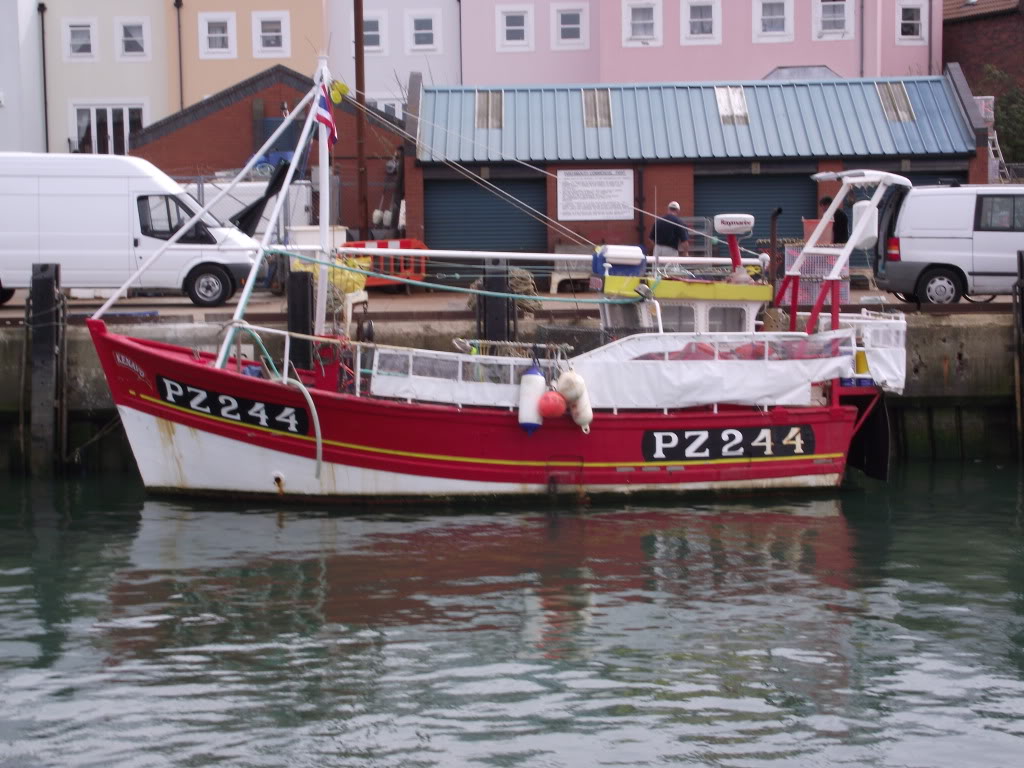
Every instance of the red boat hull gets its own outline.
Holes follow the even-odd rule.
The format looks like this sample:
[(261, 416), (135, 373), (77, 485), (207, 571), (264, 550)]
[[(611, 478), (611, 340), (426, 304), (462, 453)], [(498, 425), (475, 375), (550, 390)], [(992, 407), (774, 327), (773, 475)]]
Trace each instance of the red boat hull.
[(212, 366), (210, 356), (197, 356), (189, 349), (110, 333), (102, 321), (88, 321), (99, 357), (147, 487), (190, 492), (344, 497), (389, 496), (393, 497), (534, 494), (556, 489), (616, 493), (779, 487), (829, 487), (841, 482), (858, 410), (850, 406), (786, 408), (721, 407), (662, 411), (598, 411), (587, 435), (567, 417), (547, 421), (532, 435), (521, 430), (514, 410), (413, 403), (310, 389), (315, 413), (299, 389), (238, 372), (234, 363), (222, 370)]

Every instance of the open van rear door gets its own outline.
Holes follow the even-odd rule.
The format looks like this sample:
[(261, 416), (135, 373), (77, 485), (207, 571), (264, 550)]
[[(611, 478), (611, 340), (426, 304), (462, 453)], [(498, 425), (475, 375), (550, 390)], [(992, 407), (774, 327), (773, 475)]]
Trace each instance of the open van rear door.
[(878, 238), (874, 250), (871, 254), (872, 269), (876, 277), (885, 277), (887, 244), (890, 238), (894, 236), (898, 214), (908, 191), (906, 187), (899, 185), (893, 185), (885, 193), (878, 207), (878, 221), (879, 225)]

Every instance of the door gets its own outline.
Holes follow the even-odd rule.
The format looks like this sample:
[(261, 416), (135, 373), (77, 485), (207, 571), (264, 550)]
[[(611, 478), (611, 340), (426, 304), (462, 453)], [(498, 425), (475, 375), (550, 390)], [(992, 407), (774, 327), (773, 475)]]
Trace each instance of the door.
[(766, 248), (771, 226), (771, 215), (778, 206), (783, 209), (778, 219), (778, 238), (803, 239), (803, 218), (817, 217), (817, 185), (807, 174), (792, 175), (730, 176), (697, 176), (694, 186), (696, 215), (712, 219), (715, 215), (725, 213), (739, 213), (752, 214), (755, 218), (753, 235), (742, 242), (745, 247), (754, 249), (758, 240), (763, 240)]
[(119, 106), (83, 105), (75, 107), (75, 139), (70, 150), (82, 153), (105, 154), (127, 154), (130, 134), (142, 129), (142, 106)]
[[(163, 246), (194, 214), (179, 198), (172, 194), (135, 194), (134, 268), (138, 269), (147, 259)], [(161, 289), (181, 289), (182, 270), (192, 261), (198, 262), (203, 256), (203, 246), (214, 246), (216, 242), (207, 226), (200, 222), (193, 226), (189, 232), (164, 252), (142, 276), (138, 284), (142, 288)]]
[(977, 198), (973, 244), (973, 276), (975, 293), (1009, 293), (1017, 276), (1017, 252), (1024, 249), (1024, 194), (979, 194)]

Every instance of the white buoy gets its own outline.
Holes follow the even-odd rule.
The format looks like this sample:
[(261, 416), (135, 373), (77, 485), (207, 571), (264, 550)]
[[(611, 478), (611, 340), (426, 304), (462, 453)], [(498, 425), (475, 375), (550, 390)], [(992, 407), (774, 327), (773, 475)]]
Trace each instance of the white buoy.
[(546, 390), (546, 381), (544, 376), (537, 366), (531, 366), (521, 377), (520, 384), (518, 418), (519, 425), (530, 435), (543, 424), (543, 419), (539, 410), (539, 400)]
[(574, 423), (581, 427), (584, 434), (590, 434), (590, 425), (593, 419), (593, 412), (584, 379), (578, 374), (570, 370), (562, 373), (557, 381), (556, 388), (559, 393), (563, 395), (569, 404), (569, 411)]
[(559, 377), (556, 384), (556, 389), (566, 400), (570, 405), (577, 401), (586, 389), (584, 380), (580, 375), (571, 370), (566, 370)]

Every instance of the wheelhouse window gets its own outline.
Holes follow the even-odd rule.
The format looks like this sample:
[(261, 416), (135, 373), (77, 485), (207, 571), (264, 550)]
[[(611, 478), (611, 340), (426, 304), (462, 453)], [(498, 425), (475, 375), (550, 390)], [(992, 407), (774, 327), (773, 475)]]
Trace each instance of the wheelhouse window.
[(91, 154), (126, 154), (130, 147), (129, 136), (143, 127), (143, 110), (141, 105), (117, 106), (95, 105), (74, 106), (75, 122), (75, 137), (69, 141), (69, 149), (73, 152)]
[(147, 18), (115, 18), (116, 59), (120, 60), (129, 60), (150, 59), (150, 52), (148, 44), (149, 32), (149, 23)]
[(237, 54), (236, 35), (236, 18), (234, 13), (199, 13), (199, 24), (200, 58), (206, 59), (219, 58), (235, 58)]
[(271, 11), (269, 12), (254, 12), (252, 16), (253, 56), (259, 58), (286, 58), (290, 56), (290, 17), (288, 11)]
[(69, 19), (64, 21), (64, 51), (66, 60), (96, 60), (96, 21), (92, 19)]
[(746, 330), (746, 310), (739, 307), (711, 307), (708, 311), (708, 332), (742, 332)]
[(1024, 232), (1024, 195), (986, 195), (978, 197), (978, 219), (976, 229), (982, 231), (1008, 232), (1009, 231)]

